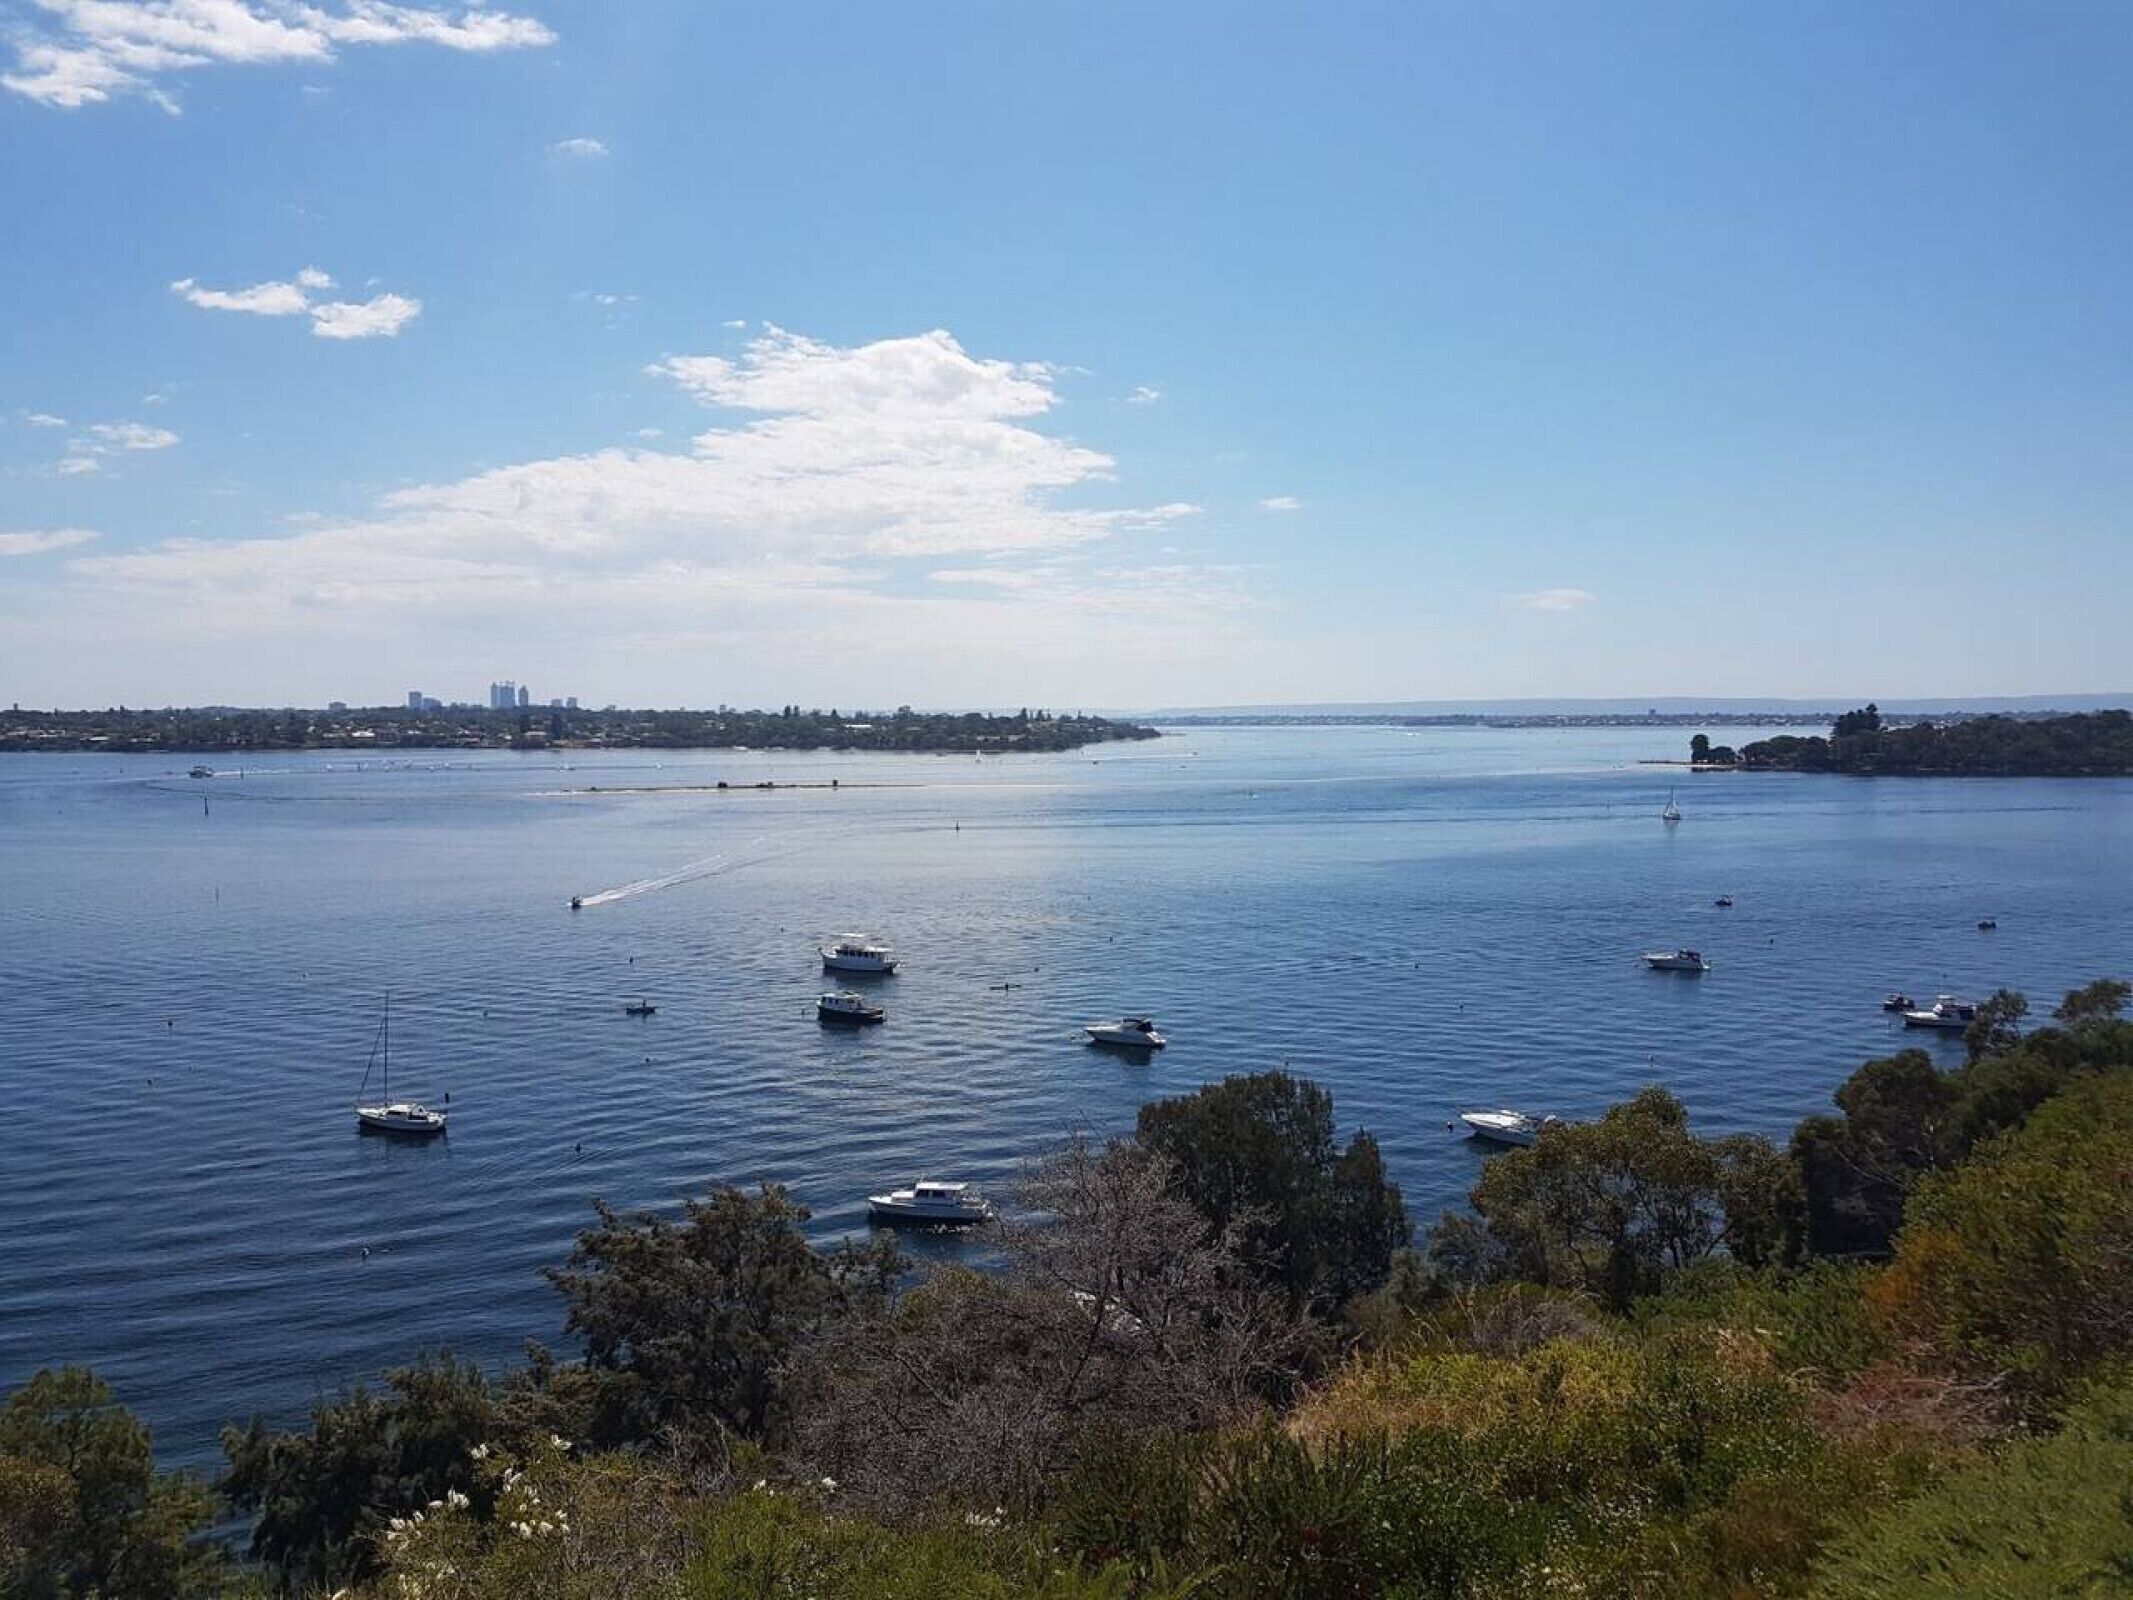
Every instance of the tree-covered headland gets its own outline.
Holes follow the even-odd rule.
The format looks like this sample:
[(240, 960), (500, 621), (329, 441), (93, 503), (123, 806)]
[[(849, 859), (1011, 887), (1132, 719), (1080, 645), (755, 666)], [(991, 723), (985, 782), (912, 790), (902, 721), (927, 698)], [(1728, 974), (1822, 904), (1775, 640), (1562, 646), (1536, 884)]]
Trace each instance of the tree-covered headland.
[(1993, 996), (1951, 1070), (1912, 1050), (1865, 1064), (1786, 1142), (1698, 1133), (1685, 1106), (1660, 1087), (1488, 1161), (1470, 1200), (1417, 1238), (1367, 1132), (1340, 1139), (1326, 1092), (1281, 1072), (1237, 1077), (1146, 1108), (1130, 1138), (1072, 1141), (1032, 1164), (982, 1272), (950, 1264), (916, 1276), (886, 1240), (822, 1251), (782, 1190), (718, 1190), (674, 1216), (599, 1211), (552, 1278), (569, 1346), (494, 1375), (437, 1355), (318, 1404), (301, 1428), (231, 1427), (219, 1497), (252, 1523), (242, 1560), (194, 1537), (211, 1515), (207, 1486), (154, 1472), (143, 1431), (86, 1372), (43, 1373), (0, 1406), (0, 1595), (142, 1597), (259, 1594), (645, 1600), (1221, 1597), (1798, 1597), (2035, 1600), (2128, 1593), (2133, 1567), (2133, 1039), (2126, 984), (2104, 980), (2071, 993), (2037, 1026), (2019, 994)]
[(316, 750), (698, 748), (988, 753), (1067, 750), (1107, 741), (1155, 738), (1157, 729), (1096, 716), (1026, 708), (1009, 715), (915, 711), (909, 706), (878, 712), (806, 709), (792, 703), (773, 711), (588, 709), (539, 706), (509, 710), (456, 706), (424, 711), (397, 706), (335, 710), (204, 708), (0, 712), (0, 751), (89, 751), (236, 755), (257, 752)]
[(1700, 733), (1691, 742), (1691, 765), (1764, 770), (1882, 775), (1985, 776), (2122, 776), (2133, 774), (2133, 712), (2114, 710), (2050, 717), (1981, 716), (1940, 724), (1924, 720), (1897, 727), (1886, 722), (1874, 703), (1837, 717), (1827, 738), (1789, 735), (1753, 742), (1739, 749), (1713, 745)]

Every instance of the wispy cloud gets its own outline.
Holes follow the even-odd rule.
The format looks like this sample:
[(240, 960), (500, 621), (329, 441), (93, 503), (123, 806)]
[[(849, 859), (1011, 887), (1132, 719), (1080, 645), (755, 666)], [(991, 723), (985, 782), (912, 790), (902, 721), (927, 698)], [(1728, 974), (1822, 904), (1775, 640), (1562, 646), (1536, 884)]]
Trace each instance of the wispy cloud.
[[(840, 347), (772, 327), (732, 355), (671, 355), (650, 369), (709, 407), (736, 413), (676, 449), (618, 448), (527, 461), (387, 495), (370, 514), (308, 523), (276, 537), (191, 539), (76, 558), (68, 570), (85, 595), (152, 635), (174, 599), (194, 608), (200, 624), (230, 637), (406, 630), (446, 608), (470, 630), (536, 635), (565, 596), (589, 634), (625, 647), (727, 650), (772, 628), (807, 642), (813, 658), (860, 661), (892, 649), (917, 662), (931, 650), (1005, 666), (1034, 648), (1071, 653), (1185, 649), (1195, 630), (1236, 614), (1236, 579), (1168, 562), (1135, 583), (1135, 548), (1201, 512), (1191, 502), (1092, 505), (1116, 475), (1112, 457), (1044, 430), (1040, 421), (1057, 404), (1053, 366), (972, 356), (946, 331)], [(1136, 641), (1157, 614), (1167, 619), (1159, 644)]]
[(68, 425), (66, 418), (50, 413), (31, 411), (22, 414), (22, 419), (27, 426), (42, 428), (62, 428)]
[(1286, 513), (1300, 511), (1303, 507), (1303, 502), (1296, 497), (1283, 495), (1264, 498), (1257, 502), (1260, 510), (1271, 513)]
[(1591, 592), (1578, 588), (1563, 587), (1510, 595), (1505, 598), (1512, 604), (1528, 609), (1549, 612), (1569, 612), (1589, 604), (1596, 598)]
[(203, 287), (190, 277), (172, 281), (171, 290), (192, 305), (205, 309), (268, 316), (308, 315), (315, 336), (338, 340), (395, 335), (423, 309), (420, 299), (388, 293), (360, 302), (314, 300), (314, 294), (335, 288), (335, 279), (320, 268), (306, 266), (289, 281), (270, 281), (235, 290), (220, 290)]
[(723, 321), (721, 326), (730, 330), (744, 330), (749, 326), (746, 319), (736, 318)]
[(1146, 406), (1155, 404), (1162, 399), (1161, 389), (1145, 385), (1136, 387), (1124, 397), (1126, 404)]
[(79, 546), (99, 538), (97, 533), (86, 529), (68, 528), (44, 531), (0, 533), (0, 558), (31, 556)]
[(87, 429), (91, 448), (112, 451), (152, 451), (168, 448), (179, 443), (179, 435), (169, 430), (133, 421), (93, 424)]
[(605, 157), (610, 154), (608, 146), (596, 137), (578, 136), (555, 141), (548, 146), (550, 153), (561, 157), (593, 159)]
[(102, 463), (97, 456), (90, 454), (69, 454), (57, 463), (54, 469), (61, 476), (80, 476), (95, 475), (102, 472)]
[(471, 4), (456, 11), (382, 0), (336, 0), (332, 3), (306, 3), (302, 0), (36, 0), (41, 16), (15, 32), (16, 71), (0, 76), (6, 89), (47, 106), (72, 109), (140, 93), (175, 114), (179, 104), (163, 83), (173, 74), (211, 66), (330, 62), (343, 46), (418, 43), (477, 53), (548, 45), (556, 35), (540, 21)]

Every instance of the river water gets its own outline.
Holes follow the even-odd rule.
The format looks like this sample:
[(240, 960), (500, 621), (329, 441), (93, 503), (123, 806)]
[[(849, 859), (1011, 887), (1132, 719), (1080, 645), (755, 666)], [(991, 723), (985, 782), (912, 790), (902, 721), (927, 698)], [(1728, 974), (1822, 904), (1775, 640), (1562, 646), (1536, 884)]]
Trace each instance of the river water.
[[(1005, 1187), (1022, 1161), (1073, 1130), (1126, 1131), (1140, 1103), (1231, 1073), (1285, 1065), (1330, 1087), (1341, 1124), (1375, 1132), (1419, 1225), (1462, 1198), (1482, 1156), (1444, 1121), (1478, 1105), (1586, 1115), (1657, 1079), (1684, 1097), (1700, 1129), (1784, 1134), (1864, 1059), (1896, 1046), (1881, 994), (2025, 988), (2041, 1004), (2094, 975), (2133, 976), (2133, 782), (1683, 774), (1636, 763), (1680, 753), (1674, 730), (1186, 729), (1137, 745), (1017, 758), (698, 753), (275, 755), (194, 780), (186, 757), (0, 756), (0, 1068), (11, 1124), (0, 1154), (0, 1391), (47, 1363), (92, 1363), (153, 1423), (166, 1460), (211, 1467), (218, 1424), (257, 1410), (293, 1422), (314, 1397), (440, 1345), (498, 1366), (559, 1329), (560, 1304), (538, 1270), (563, 1258), (595, 1195), (626, 1208), (762, 1178), (788, 1185), (825, 1239), (863, 1228), (865, 1193), (925, 1173)], [(847, 930), (886, 936), (908, 966), (874, 988), (890, 1020), (862, 1033), (817, 1026), (818, 942)], [(356, 1135), (350, 1109), (390, 989), (395, 1092), (451, 1097), (449, 1140), (422, 1146)], [(1142, 1064), (1079, 1043), (1077, 1024), (1124, 1011), (1154, 1015), (1173, 1044)], [(1699, 979), (1643, 971), (1641, 948), (1700, 947), (1714, 968)], [(1657, 816), (1678, 787), (1681, 823)]]

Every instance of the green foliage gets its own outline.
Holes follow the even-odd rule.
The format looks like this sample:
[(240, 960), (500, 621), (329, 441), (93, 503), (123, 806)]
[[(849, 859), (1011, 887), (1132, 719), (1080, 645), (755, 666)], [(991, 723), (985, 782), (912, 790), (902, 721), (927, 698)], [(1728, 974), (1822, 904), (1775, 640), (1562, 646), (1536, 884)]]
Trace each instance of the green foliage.
[(1593, 1122), (1546, 1129), (1533, 1146), (1491, 1159), (1471, 1195), (1487, 1236), (1458, 1225), (1444, 1231), (1438, 1259), (1543, 1284), (1581, 1289), (1621, 1312), (1638, 1296), (1657, 1292), (1669, 1274), (1723, 1249), (1750, 1266), (1789, 1257), (1797, 1229), (1798, 1200), (1791, 1167), (1766, 1141), (1748, 1136), (1704, 1140), (1689, 1131), (1684, 1107), (1664, 1089), (1650, 1088)]
[(2133, 772), (2133, 712), (2118, 710), (2054, 717), (1980, 716), (1938, 726), (1928, 723), (1893, 729), (1883, 727), (1874, 706), (1840, 716), (1828, 740), (1785, 735), (1748, 744), (1740, 752), (1741, 763), (1750, 769), (1890, 774), (1963, 775), (2125, 775)]
[(754, 1196), (726, 1186), (706, 1200), (690, 1200), (680, 1224), (648, 1212), (625, 1217), (598, 1203), (598, 1226), (580, 1232), (568, 1264), (547, 1273), (568, 1303), (566, 1330), (584, 1337), (586, 1374), (593, 1382), (586, 1433), (599, 1446), (641, 1443), (675, 1430), (697, 1436), (763, 1437), (780, 1398), (780, 1376), (801, 1345), (850, 1308), (879, 1305), (898, 1271), (893, 1243), (886, 1241), (828, 1256), (813, 1250), (800, 1229), (809, 1214), (777, 1186), (767, 1184)]
[(479, 1369), (445, 1355), (388, 1373), (386, 1395), (357, 1387), (337, 1399), (316, 1401), (308, 1433), (270, 1433), (256, 1416), (245, 1429), (224, 1428), (223, 1447), (230, 1466), (219, 1487), (236, 1507), (256, 1514), (250, 1550), (290, 1582), (328, 1587), (372, 1576), (378, 1569), (377, 1535), (390, 1518), (476, 1486), (473, 1451), (489, 1436), (495, 1421), (493, 1396)]
[(129, 1411), (115, 1404), (109, 1387), (83, 1367), (40, 1371), (0, 1408), (0, 1594), (13, 1599), (177, 1600), (214, 1593), (224, 1572), (220, 1551), (196, 1542), (213, 1509), (207, 1492), (192, 1479), (155, 1472), (149, 1432)]
[(1849, 1379), (1898, 1354), (1887, 1330), (1874, 1316), (1864, 1294), (1878, 1269), (1856, 1263), (1817, 1259), (1796, 1270), (1748, 1270), (1733, 1260), (1712, 1258), (1675, 1274), (1665, 1293), (1639, 1301), (1633, 1311), (1639, 1326), (1662, 1330), (1719, 1329), (1757, 1339), (1782, 1371), (1807, 1374), (1824, 1383)]
[(2123, 1380), (2097, 1391), (2069, 1412), (2064, 1429), (2053, 1436), (2016, 1443), (1986, 1465), (1959, 1473), (1836, 1539), (1816, 1571), (1815, 1600), (2076, 1600), (2133, 1594), (2133, 1384)]
[(2016, 1026), (2028, 1007), (2022, 996), (2003, 990), (1983, 1005), (1971, 1034), (1972, 1056), (1961, 1068), (1943, 1073), (1923, 1051), (1909, 1050), (1864, 1064), (1834, 1095), (1842, 1118), (1807, 1118), (1796, 1131), (1791, 1146), (1805, 1195), (1808, 1245), (1817, 1255), (1886, 1256), (1904, 1219), (1907, 1196), (1922, 1175), (1955, 1165), (1980, 1141), (2014, 1126), (2071, 1082), (2094, 1073), (2133, 1065), (2133, 1025), (2116, 1020), (2126, 986), (2104, 978), (2069, 994), (2055, 1013), (2063, 1025), (2020, 1036)]
[(1984, 1145), (1963, 1165), (1923, 1182), (1914, 1199), (1888, 1283), (1886, 1305), (1895, 1321), (1968, 1371), (2007, 1378), (2019, 1398), (2032, 1407), (2049, 1402), (2098, 1365), (2133, 1353), (2133, 1074), (2120, 1073), (2085, 1080), (2043, 1105), (2024, 1126)]
[(1179, 1188), (1218, 1234), (1241, 1225), (1247, 1255), (1268, 1282), (1286, 1290), (1298, 1302), (1326, 1311), (1385, 1282), (1395, 1254), (1412, 1234), (1399, 1189), (1386, 1177), (1376, 1141), (1360, 1131), (1343, 1151), (1336, 1143), (1331, 1095), (1314, 1083), (1277, 1071), (1229, 1077), (1188, 1096), (1146, 1104), (1138, 1116), (1138, 1140), (1145, 1148), (1175, 1164)]

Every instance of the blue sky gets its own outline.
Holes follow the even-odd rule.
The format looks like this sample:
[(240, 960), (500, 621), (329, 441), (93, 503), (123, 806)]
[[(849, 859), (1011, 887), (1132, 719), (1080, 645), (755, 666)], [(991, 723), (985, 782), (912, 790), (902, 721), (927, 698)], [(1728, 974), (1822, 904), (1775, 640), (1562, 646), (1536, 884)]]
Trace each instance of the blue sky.
[(42, 704), (475, 698), (495, 676), (599, 703), (1156, 704), (1537, 695), (1965, 695), (2133, 688), (2123, 609), (2133, 442), (2133, 15), (2120, 5), (718, 5), (672, 0), (431, 8), (356, 0), (0, 0), (0, 164), (11, 315), (0, 322), (0, 698)]

